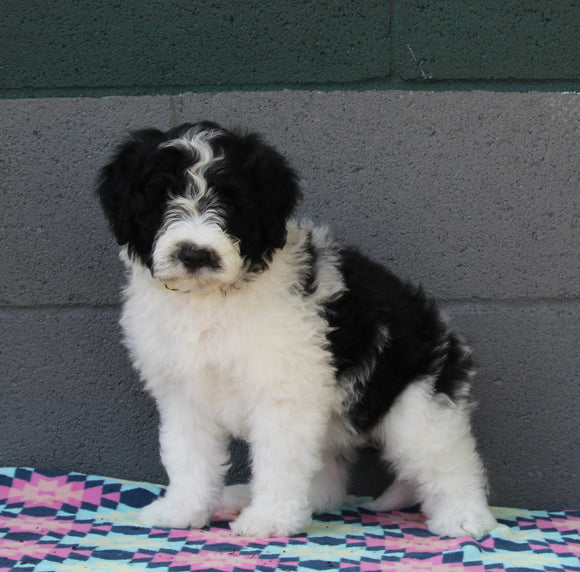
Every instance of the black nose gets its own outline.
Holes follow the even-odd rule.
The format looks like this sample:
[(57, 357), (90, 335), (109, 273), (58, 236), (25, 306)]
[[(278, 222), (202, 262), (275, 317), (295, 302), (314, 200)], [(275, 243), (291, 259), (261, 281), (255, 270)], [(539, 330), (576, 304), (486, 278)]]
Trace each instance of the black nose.
[(212, 265), (213, 257), (211, 251), (205, 248), (201, 248), (190, 244), (180, 246), (177, 256), (178, 260), (187, 268), (191, 270), (198, 269), (205, 266)]

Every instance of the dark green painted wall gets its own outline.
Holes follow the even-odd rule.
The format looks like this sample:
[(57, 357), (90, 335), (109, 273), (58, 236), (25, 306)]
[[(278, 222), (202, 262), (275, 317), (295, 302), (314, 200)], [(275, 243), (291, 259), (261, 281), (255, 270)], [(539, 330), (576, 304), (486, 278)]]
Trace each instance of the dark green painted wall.
[(488, 1), (348, 0), (235, 0), (213, 1), (189, 0), (2, 0), (0, 4), (0, 95), (4, 97), (63, 96), (299, 88), (303, 89), (476, 88), (575, 90), (580, 89), (580, 2), (573, 0)]
[(494, 80), (520, 82), (533, 81), (580, 80), (580, 2), (555, 0), (535, 1), (515, 0), (470, 2), (469, 1), (402, 1), (400, 5), (400, 49), (405, 57), (401, 57), (400, 77), (404, 80), (473, 81), (485, 81)]

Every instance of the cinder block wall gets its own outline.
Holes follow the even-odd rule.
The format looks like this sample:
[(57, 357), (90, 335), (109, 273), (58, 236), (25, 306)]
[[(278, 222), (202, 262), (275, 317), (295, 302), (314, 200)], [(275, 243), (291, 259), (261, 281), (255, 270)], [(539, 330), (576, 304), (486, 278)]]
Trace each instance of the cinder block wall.
[[(305, 199), (300, 213), (331, 224), (339, 238), (354, 243), (407, 278), (425, 284), (475, 348), (479, 371), (474, 392), (480, 404), (473, 418), (489, 473), (494, 504), (534, 508), (577, 508), (580, 504), (580, 409), (579, 405), (580, 307), (579, 225), (580, 10), (577, 2), (392, 2), (335, 0), (331, 2), (274, 1), (213, 3), (171, 0), (106, 3), (85, 0), (54, 3), (22, 0), (0, 5), (0, 207), (2, 248), (0, 254), (0, 463), (80, 471), (161, 482), (166, 479), (158, 460), (155, 409), (143, 391), (120, 344), (118, 292), (124, 273), (91, 189), (96, 172), (119, 139), (132, 129), (150, 125), (162, 128), (204, 118), (260, 131), (292, 160), (302, 176)], [(376, 492), (382, 486), (377, 466), (364, 454), (353, 485), (358, 493)], [(233, 479), (247, 475), (242, 447), (235, 450)]]

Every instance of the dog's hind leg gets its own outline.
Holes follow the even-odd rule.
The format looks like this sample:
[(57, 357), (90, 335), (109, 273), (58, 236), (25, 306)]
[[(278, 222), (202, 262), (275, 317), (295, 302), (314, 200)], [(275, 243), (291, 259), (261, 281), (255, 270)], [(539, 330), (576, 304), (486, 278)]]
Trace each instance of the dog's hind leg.
[(222, 494), (217, 506), (216, 510), (222, 512), (233, 514), (238, 514), (251, 503), (252, 496), (250, 484), (237, 484), (224, 487)]
[(323, 456), (323, 466), (315, 475), (311, 483), (309, 494), (310, 502), (313, 512), (318, 514), (326, 512), (342, 505), (346, 496), (350, 462), (338, 453), (330, 453)]
[(497, 525), (487, 505), (486, 492), (486, 481), (482, 463), (477, 452), (469, 421), (470, 407), (463, 401), (455, 402), (445, 395), (433, 392), (431, 380), (427, 379), (412, 384), (402, 393), (375, 432), (375, 436), (382, 440), (384, 456), (396, 471), (398, 479), (407, 481), (415, 485), (422, 508), (427, 517), (427, 525), (434, 534), (445, 536), (462, 536), (481, 537)]
[[(330, 455), (324, 459), (324, 466), (317, 472), (312, 481), (309, 494), (312, 511), (318, 514), (326, 512), (342, 505), (346, 496), (346, 492), (349, 469), (349, 462), (341, 456)], [(221, 498), (217, 506), (217, 511), (233, 514), (239, 513), (252, 502), (251, 484), (237, 484), (224, 487)]]
[(400, 479), (396, 479), (379, 497), (362, 505), (362, 507), (368, 510), (380, 512), (384, 512), (401, 509), (412, 506), (418, 502), (418, 497), (416, 489), (410, 482)]
[[(327, 456), (324, 461), (324, 467), (317, 472), (312, 481), (309, 494), (312, 511), (318, 514), (326, 512), (342, 505), (346, 496), (346, 491), (349, 469), (349, 463), (344, 458), (336, 456)], [(238, 514), (252, 502), (251, 484), (237, 484), (224, 487), (221, 498), (217, 506), (216, 511), (232, 514)]]

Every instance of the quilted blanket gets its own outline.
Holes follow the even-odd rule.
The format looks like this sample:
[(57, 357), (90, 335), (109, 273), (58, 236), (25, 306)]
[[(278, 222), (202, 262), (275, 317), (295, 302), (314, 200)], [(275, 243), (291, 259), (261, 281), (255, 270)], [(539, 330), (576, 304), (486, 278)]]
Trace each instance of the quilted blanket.
[(502, 508), (492, 509), (500, 525), (483, 539), (437, 537), (429, 533), (422, 514), (415, 512), (374, 513), (357, 507), (360, 500), (352, 496), (342, 509), (319, 516), (303, 534), (291, 538), (263, 539), (237, 537), (230, 533), (228, 522), (233, 515), (216, 514), (210, 526), (200, 530), (149, 528), (139, 524), (137, 517), (139, 508), (151, 502), (163, 489), (158, 486), (77, 473), (57, 473), (24, 468), (0, 468), (0, 570), (43, 571), (92, 570), (131, 570), (150, 569), (180, 571), (201, 570), (226, 572), (339, 570), (343, 571), (414, 570), (450, 570), (467, 568), (472, 571), (523, 570), (580, 571), (580, 511), (549, 512)]

